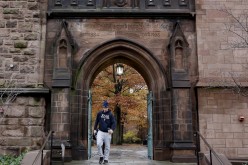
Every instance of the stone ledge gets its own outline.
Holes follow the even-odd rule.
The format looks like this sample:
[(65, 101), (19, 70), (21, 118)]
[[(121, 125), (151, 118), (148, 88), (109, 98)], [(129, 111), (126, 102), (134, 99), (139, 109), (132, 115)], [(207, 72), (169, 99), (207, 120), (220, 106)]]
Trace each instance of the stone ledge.
[(19, 92), (23, 94), (23, 93), (25, 94), (32, 93), (36, 94), (34, 93), (41, 94), (46, 94), (50, 92), (49, 88), (0, 88), (0, 92)]

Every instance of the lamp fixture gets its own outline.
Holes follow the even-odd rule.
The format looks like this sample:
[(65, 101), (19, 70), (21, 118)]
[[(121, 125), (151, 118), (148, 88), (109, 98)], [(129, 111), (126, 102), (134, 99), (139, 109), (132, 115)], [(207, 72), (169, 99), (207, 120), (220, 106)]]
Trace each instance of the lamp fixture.
[(116, 69), (117, 76), (118, 74), (119, 76), (123, 74), (124, 72), (124, 68), (123, 64), (117, 64)]
[(239, 116), (239, 121), (242, 122), (244, 121), (245, 117), (242, 115)]

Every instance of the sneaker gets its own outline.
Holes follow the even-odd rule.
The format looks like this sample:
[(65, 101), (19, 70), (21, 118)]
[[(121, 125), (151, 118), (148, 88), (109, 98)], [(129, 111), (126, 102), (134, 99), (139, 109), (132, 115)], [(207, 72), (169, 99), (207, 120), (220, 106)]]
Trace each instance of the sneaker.
[(108, 164), (108, 160), (104, 160), (104, 163), (102, 164)]
[(103, 162), (103, 157), (100, 157), (99, 162), (99, 164), (102, 164)]

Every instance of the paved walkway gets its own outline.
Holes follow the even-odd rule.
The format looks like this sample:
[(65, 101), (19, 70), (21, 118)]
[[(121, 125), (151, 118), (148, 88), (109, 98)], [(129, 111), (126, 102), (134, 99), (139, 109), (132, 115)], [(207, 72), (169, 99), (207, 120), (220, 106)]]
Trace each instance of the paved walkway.
[[(109, 160), (109, 165), (196, 165), (196, 163), (172, 163), (168, 161), (155, 161), (147, 159), (147, 147), (142, 145), (119, 145), (117, 146), (111, 145), (111, 148)], [(92, 157), (90, 160), (82, 161), (74, 161), (67, 163), (64, 164), (66, 165), (95, 165), (100, 163), (98, 163), (99, 159), (99, 155), (98, 157), (97, 152), (96, 146), (92, 146)]]

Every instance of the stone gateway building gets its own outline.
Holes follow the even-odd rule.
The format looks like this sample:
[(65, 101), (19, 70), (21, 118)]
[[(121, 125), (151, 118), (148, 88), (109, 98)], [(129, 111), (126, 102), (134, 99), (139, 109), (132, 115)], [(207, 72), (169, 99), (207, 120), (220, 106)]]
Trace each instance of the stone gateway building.
[[(151, 95), (150, 104), (149, 133), (148, 140), (151, 144), (150, 158), (156, 160), (170, 160), (174, 162), (190, 162), (195, 161), (196, 142), (193, 134), (198, 130), (216, 152), (224, 154), (230, 159), (248, 159), (248, 99), (239, 92), (234, 92), (230, 89), (239, 87), (246, 90), (247, 81), (247, 58), (248, 49), (244, 47), (231, 47), (232, 42), (243, 38), (228, 31), (227, 25), (234, 22), (224, 9), (231, 11), (236, 15), (242, 14), (248, 9), (248, 0), (231, 0), (227, 1), (213, 0), (86, 0), (50, 0), (44, 1), (28, 0), (12, 1), (0, 0), (0, 46), (1, 92), (6, 94), (11, 93), (19, 93), (16, 98), (7, 103), (4, 99), (4, 95), (1, 95), (2, 102), (0, 124), (0, 154), (17, 154), (27, 149), (38, 149), (42, 146), (44, 138), (50, 130), (55, 131), (54, 136), (58, 143), (65, 142), (68, 147), (66, 151), (66, 158), (76, 160), (87, 159), (90, 157), (89, 148), (90, 131), (88, 122), (90, 102), (88, 98), (91, 85), (98, 73), (111, 64), (122, 63), (131, 66), (142, 75), (146, 82)], [(205, 145), (201, 142), (201, 152), (208, 150)], [(246, 32), (237, 27), (235, 30), (238, 34)], [(10, 85), (10, 81), (15, 83), (15, 90)], [(228, 83), (230, 79), (237, 83)], [(243, 116), (244, 120), (239, 119)]]

